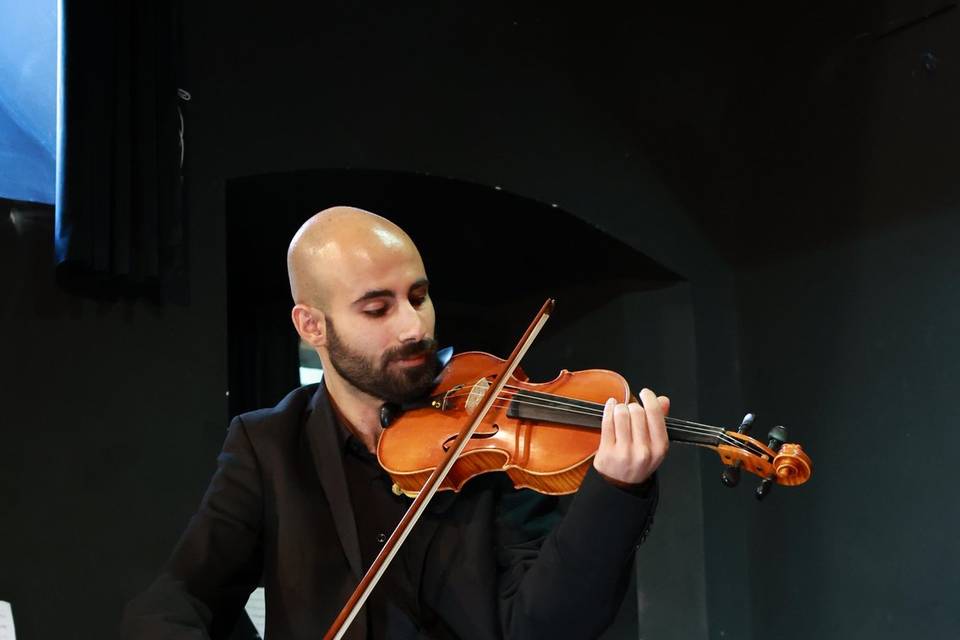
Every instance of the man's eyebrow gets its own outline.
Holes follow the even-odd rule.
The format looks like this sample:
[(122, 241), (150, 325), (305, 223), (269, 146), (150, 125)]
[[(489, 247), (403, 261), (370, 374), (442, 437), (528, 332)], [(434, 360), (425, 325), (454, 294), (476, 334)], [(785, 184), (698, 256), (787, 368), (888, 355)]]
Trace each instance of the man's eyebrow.
[(366, 292), (354, 301), (352, 304), (355, 305), (371, 299), (386, 297), (390, 298), (394, 297), (393, 291), (386, 289), (381, 289), (377, 290), (371, 290)]
[(421, 278), (413, 283), (410, 287), (410, 291), (420, 288), (429, 286), (429, 282), (427, 278)]

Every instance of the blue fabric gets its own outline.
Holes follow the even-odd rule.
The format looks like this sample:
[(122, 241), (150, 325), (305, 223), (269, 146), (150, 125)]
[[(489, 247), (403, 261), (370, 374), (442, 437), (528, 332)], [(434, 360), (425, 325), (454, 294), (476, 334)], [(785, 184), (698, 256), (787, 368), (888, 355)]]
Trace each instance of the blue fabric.
[(0, 0), (0, 197), (52, 204), (55, 200), (56, 120), (57, 0)]

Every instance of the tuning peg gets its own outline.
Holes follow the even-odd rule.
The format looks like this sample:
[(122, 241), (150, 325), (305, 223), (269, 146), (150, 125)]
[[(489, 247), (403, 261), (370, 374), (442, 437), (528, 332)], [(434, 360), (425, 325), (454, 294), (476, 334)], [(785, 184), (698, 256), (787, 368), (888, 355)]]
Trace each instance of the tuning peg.
[[(724, 485), (731, 488), (737, 486), (740, 480), (740, 462), (738, 461), (733, 465), (726, 466), (720, 477)], [(737, 432), (741, 434), (746, 434), (752, 425), (756, 416), (752, 413), (747, 413), (743, 418)]]
[(723, 484), (728, 487), (732, 488), (737, 486), (740, 480), (740, 474), (739, 461), (734, 465), (726, 466), (722, 472), (721, 479)]
[[(782, 445), (786, 442), (787, 436), (787, 431), (785, 427), (781, 425), (777, 425), (772, 428), (768, 434), (768, 445), (774, 452), (778, 452)], [(770, 491), (774, 483), (774, 477), (764, 478), (755, 491), (755, 495), (758, 500), (762, 500)]]
[(764, 478), (760, 484), (755, 491), (755, 495), (758, 500), (763, 500), (765, 496), (769, 493), (774, 483), (774, 478)]
[(781, 425), (777, 425), (772, 428), (768, 434), (768, 446), (775, 452), (779, 451), (780, 447), (787, 441), (787, 431), (785, 427)]

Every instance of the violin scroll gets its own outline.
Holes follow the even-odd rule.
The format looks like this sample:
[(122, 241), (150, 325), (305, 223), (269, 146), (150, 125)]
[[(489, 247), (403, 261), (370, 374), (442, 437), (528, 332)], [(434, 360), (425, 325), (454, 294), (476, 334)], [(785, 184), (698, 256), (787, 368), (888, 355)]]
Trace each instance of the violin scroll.
[(773, 462), (774, 469), (778, 484), (789, 486), (794, 486), (802, 484), (808, 480), (812, 472), (810, 459), (798, 444), (782, 444)]

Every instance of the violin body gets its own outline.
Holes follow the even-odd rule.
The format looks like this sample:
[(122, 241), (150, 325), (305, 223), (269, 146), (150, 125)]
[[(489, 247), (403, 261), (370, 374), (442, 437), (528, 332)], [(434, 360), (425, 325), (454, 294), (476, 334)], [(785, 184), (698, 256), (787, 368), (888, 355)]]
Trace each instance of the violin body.
[[(482, 473), (497, 471), (506, 473), (518, 488), (526, 487), (548, 495), (570, 494), (577, 490), (599, 446), (599, 417), (592, 414), (580, 418), (591, 426), (570, 424), (568, 420), (554, 422), (542, 413), (551, 409), (533, 401), (543, 396), (564, 397), (564, 405), (575, 404), (576, 400), (601, 404), (612, 397), (623, 403), (632, 399), (626, 379), (614, 372), (604, 370), (562, 371), (553, 381), (531, 384), (519, 368), (508, 384), (502, 401), (497, 402), (481, 423), (440, 488), (457, 491), (470, 479)], [(377, 451), (379, 463), (392, 477), (396, 486), (408, 495), (417, 493), (453, 444), (464, 422), (476, 409), (477, 403), (503, 366), (503, 359), (481, 352), (466, 352), (454, 356), (442, 372), (426, 406), (408, 409), (381, 434)]]
[[(552, 381), (532, 384), (518, 368), (476, 430), (438, 489), (458, 491), (469, 479), (486, 472), (505, 472), (517, 488), (529, 488), (544, 494), (562, 495), (576, 492), (599, 446), (603, 406), (609, 397), (621, 402), (634, 401), (626, 380), (615, 372), (597, 369), (574, 372), (564, 370)], [(462, 425), (475, 414), (483, 397), (503, 368), (503, 360), (483, 352), (467, 352), (454, 356), (438, 377), (438, 383), (428, 399), (405, 409), (398, 417), (385, 421), (377, 451), (380, 464), (391, 476), (397, 492), (415, 496), (457, 441)], [(785, 443), (785, 428), (775, 427), (767, 444), (746, 435), (747, 421), (735, 432), (708, 425), (666, 417), (669, 441), (709, 448), (717, 452), (725, 466), (723, 481), (727, 486), (736, 486), (741, 468), (764, 479), (756, 495), (761, 499), (774, 483), (791, 487), (808, 481), (813, 463), (799, 445)]]

